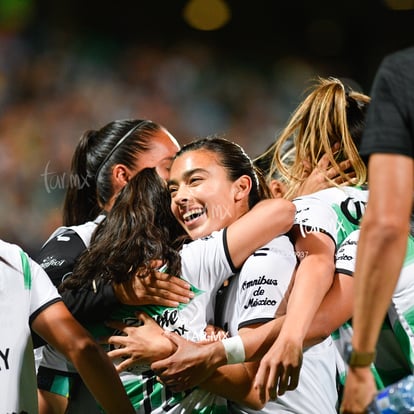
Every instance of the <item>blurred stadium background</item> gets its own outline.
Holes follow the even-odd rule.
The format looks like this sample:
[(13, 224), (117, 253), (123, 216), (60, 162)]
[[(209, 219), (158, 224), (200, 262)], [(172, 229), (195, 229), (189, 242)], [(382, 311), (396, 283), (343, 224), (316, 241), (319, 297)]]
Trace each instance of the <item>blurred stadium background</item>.
[(356, 88), (368, 93), (378, 65), (384, 54), (414, 44), (414, 0), (347, 0), (341, 1), (313, 0), (282, 1), (276, 0), (100, 0), (0, 0), (0, 173), (1, 187), (0, 210), (0, 238), (18, 243), (30, 253), (36, 251), (54, 228), (60, 225), (61, 208), (72, 152), (84, 129), (97, 128), (112, 120), (123, 118), (149, 118), (166, 126), (182, 144), (192, 139), (214, 133), (223, 134), (242, 145), (253, 158), (270, 144), (302, 96), (303, 91), (316, 76), (334, 76), (346, 79)]

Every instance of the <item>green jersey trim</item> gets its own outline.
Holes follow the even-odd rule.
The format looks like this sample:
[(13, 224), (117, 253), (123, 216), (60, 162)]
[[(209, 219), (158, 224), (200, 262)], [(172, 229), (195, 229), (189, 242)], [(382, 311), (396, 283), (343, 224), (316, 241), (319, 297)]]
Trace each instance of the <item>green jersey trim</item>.
[(30, 267), (29, 261), (27, 255), (22, 251), (20, 251), (20, 254), (22, 263), (22, 267), (24, 279), (24, 287), (26, 290), (30, 290), (31, 288), (32, 281)]

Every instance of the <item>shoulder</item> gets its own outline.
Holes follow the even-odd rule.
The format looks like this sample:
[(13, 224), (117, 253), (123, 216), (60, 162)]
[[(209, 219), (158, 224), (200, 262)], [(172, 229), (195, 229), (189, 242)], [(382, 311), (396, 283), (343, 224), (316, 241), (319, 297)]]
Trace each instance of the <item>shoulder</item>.
[(17, 245), (13, 244), (10, 243), (0, 239), (0, 253), (5, 253), (15, 250), (20, 248)]
[(77, 257), (81, 251), (82, 251), (87, 247), (83, 240), (78, 233), (74, 230), (70, 228), (66, 228), (61, 230), (63, 231), (57, 233), (46, 242), (35, 259), (39, 262), (41, 261), (38, 259), (44, 259), (47, 255), (58, 259), (60, 256), (69, 257)]
[(392, 97), (397, 101), (400, 93), (405, 96), (406, 93), (411, 93), (412, 89), (412, 82), (414, 78), (414, 48), (407, 48), (385, 56), (381, 63), (375, 76), (371, 95), (374, 106), (376, 100)]
[(287, 235), (281, 235), (276, 237), (255, 252), (253, 255), (260, 255), (262, 251), (264, 256), (266, 252), (270, 253), (268, 254), (273, 253), (277, 254), (283, 252), (291, 252), (294, 248), (294, 247), (291, 241)]
[(89, 221), (80, 225), (68, 227), (66, 231), (71, 230), (77, 234), (81, 239), (87, 247), (90, 243), (91, 238), (93, 233), (99, 224), (105, 219), (105, 215), (101, 214), (95, 220), (91, 221)]
[(188, 243), (184, 244), (180, 252), (182, 258), (185, 262), (189, 261), (193, 263), (203, 258), (209, 259), (210, 255), (215, 255), (219, 251), (226, 251), (227, 247), (226, 236), (226, 229), (221, 229), (223, 230), (213, 232), (210, 235), (193, 240)]
[(357, 202), (366, 203), (368, 196), (368, 190), (357, 187), (343, 186), (345, 187), (334, 187), (322, 190), (312, 194), (297, 198), (293, 200), (297, 210), (297, 214), (302, 212), (305, 210), (309, 210), (320, 211), (320, 209), (334, 209), (339, 206), (350, 201)]
[(254, 252), (246, 261), (243, 265), (241, 270), (242, 274), (246, 269), (256, 269), (255, 274), (269, 267), (274, 269), (276, 263), (280, 271), (283, 266), (287, 265), (291, 267), (295, 267), (297, 262), (295, 250), (293, 244), (287, 235), (282, 235), (275, 238)]
[(22, 250), (18, 245), (7, 242), (4, 241), (0, 239), (0, 257), (4, 259), (6, 261), (11, 265), (19, 269), (21, 268), (21, 262), (20, 255), (22, 251)]
[(63, 226), (59, 227), (52, 233), (48, 239), (44, 244), (43, 247), (49, 243), (53, 240), (64, 240), (65, 237), (75, 234), (80, 238), (85, 245), (89, 245), (91, 237), (93, 233), (99, 224), (105, 219), (105, 215), (101, 214), (94, 219), (96, 220), (86, 222), (82, 224), (78, 225), (70, 226)]
[(34, 260), (45, 270), (55, 285), (58, 286), (65, 277), (67, 275), (71, 273), (76, 262), (81, 253), (85, 250), (87, 246), (84, 241), (74, 229), (70, 228), (61, 229), (63, 230), (55, 234), (55, 235), (45, 243), (37, 255), (34, 256)]

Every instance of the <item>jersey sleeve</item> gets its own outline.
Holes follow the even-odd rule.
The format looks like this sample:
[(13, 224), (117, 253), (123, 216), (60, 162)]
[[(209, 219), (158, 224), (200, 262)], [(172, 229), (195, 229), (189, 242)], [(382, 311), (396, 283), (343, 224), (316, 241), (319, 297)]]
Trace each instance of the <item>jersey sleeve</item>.
[(31, 278), (30, 284), (31, 288), (30, 315), (30, 322), (43, 310), (55, 303), (62, 300), (55, 286), (50, 281), (48, 276), (42, 268), (33, 260), (29, 258), (29, 263)]
[(238, 321), (238, 329), (250, 325), (260, 323), (264, 323), (274, 318), (277, 310), (287, 294), (294, 272), (297, 261), (293, 247), (286, 236), (281, 236), (270, 243), (259, 249), (247, 259), (238, 277), (238, 285), (237, 304), (236, 308), (239, 314)]
[(306, 237), (306, 234), (312, 232), (323, 232), (333, 239), (336, 246), (337, 242), (337, 234), (338, 218), (336, 212), (325, 201), (312, 196), (305, 196), (294, 199), (293, 202), (296, 208), (296, 212), (294, 221), (294, 225), (298, 225), (303, 236)]
[(79, 235), (73, 229), (67, 229), (59, 232), (50, 238), (43, 246), (38, 254), (33, 257), (36, 262), (44, 269), (55, 286), (58, 287), (66, 277), (70, 275), (79, 256), (86, 248), (85, 244)]
[(109, 316), (120, 303), (117, 298), (111, 284), (106, 284), (101, 280), (97, 280), (94, 289), (88, 286), (75, 289), (69, 289), (62, 292), (62, 297), (65, 304), (77, 320), (82, 323), (91, 323), (101, 321)]
[(355, 268), (356, 257), (357, 249), (357, 244), (359, 237), (360, 230), (355, 230), (346, 238), (340, 246), (336, 254), (336, 273), (339, 273), (351, 276), (353, 275)]

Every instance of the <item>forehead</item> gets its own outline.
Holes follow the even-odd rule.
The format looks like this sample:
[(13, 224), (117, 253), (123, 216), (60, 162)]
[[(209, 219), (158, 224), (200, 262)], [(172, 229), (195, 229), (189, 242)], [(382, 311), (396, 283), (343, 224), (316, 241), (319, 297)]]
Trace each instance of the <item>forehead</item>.
[(173, 136), (168, 132), (163, 129), (159, 129), (161, 130), (155, 132), (151, 137), (150, 142), (150, 146), (149, 151), (155, 151), (160, 152), (166, 154), (170, 154), (174, 155), (180, 148), (178, 143), (174, 136)]
[(212, 172), (220, 170), (224, 172), (226, 171), (219, 161), (217, 154), (211, 151), (203, 149), (186, 152), (181, 155), (174, 160), (171, 167), (171, 178), (180, 176), (194, 170), (204, 170)]

